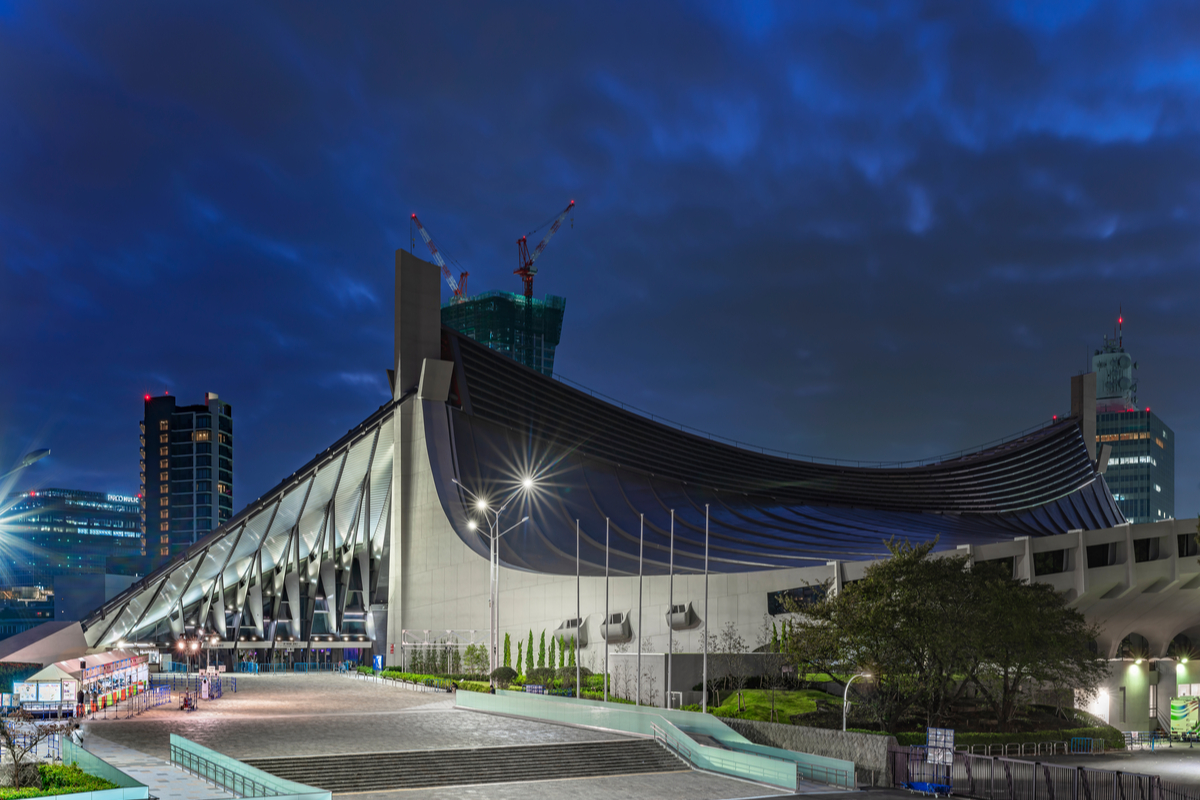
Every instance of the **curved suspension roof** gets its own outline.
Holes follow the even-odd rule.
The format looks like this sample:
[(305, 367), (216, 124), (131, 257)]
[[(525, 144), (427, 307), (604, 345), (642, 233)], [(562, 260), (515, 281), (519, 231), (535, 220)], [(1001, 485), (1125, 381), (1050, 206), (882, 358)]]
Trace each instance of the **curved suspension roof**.
[[(426, 440), (442, 505), (460, 537), (481, 555), (487, 552), (486, 540), (469, 522), (484, 523), (470, 494), (486, 496), (496, 506), (512, 495), (498, 523), (503, 530), (526, 515), (530, 518), (500, 539), (500, 559), (512, 567), (557, 574), (575, 573), (575, 520), (579, 520), (581, 570), (586, 574), (603, 573), (607, 526), (611, 569), (636, 574), (639, 547), (643, 547), (646, 574), (666, 572), (671, 561), (671, 519), (674, 510), (674, 561), (677, 571), (703, 570), (705, 506), (708, 510), (710, 570), (735, 572), (817, 564), (836, 559), (866, 559), (886, 554), (885, 541), (893, 537), (924, 542), (935, 538), (945, 547), (1024, 535), (1045, 535), (1109, 527), (1124, 521), (1102, 478), (1095, 472), (1077, 419), (1068, 419), (995, 447), (937, 463), (905, 467), (862, 467), (808, 462), (769, 455), (713, 441), (643, 417), (546, 377), (447, 329), (443, 334), (443, 357), (455, 364), (449, 404), (426, 403)], [(519, 482), (526, 476), (537, 476), (535, 489), (523, 492)]]

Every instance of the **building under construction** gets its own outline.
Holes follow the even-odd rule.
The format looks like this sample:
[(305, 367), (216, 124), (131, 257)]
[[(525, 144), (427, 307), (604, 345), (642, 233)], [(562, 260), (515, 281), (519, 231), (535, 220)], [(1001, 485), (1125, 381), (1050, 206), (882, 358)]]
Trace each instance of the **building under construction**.
[(553, 372), (555, 350), (560, 341), (565, 307), (565, 298), (547, 294), (544, 299), (528, 298), (520, 294), (501, 291), (493, 291), (460, 300), (453, 298), (441, 307), (441, 320), (444, 325), (549, 377)]

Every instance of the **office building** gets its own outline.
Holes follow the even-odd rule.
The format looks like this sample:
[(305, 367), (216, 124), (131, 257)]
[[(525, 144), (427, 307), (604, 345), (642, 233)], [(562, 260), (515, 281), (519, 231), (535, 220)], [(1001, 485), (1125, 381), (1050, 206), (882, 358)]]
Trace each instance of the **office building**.
[(148, 553), (158, 559), (175, 556), (233, 515), (233, 428), (231, 407), (212, 392), (206, 394), (204, 405), (177, 406), (173, 395), (146, 396), (141, 432), (142, 530)]
[(1095, 351), (1092, 361), (1093, 370), (1096, 374), (1096, 438), (1098, 446), (1110, 448), (1105, 478), (1123, 515), (1133, 523), (1155, 522), (1175, 518), (1174, 487), (1175, 441), (1172, 429), (1148, 407), (1137, 407), (1137, 383), (1134, 373), (1137, 365), (1123, 347), (1123, 338), (1119, 328), (1117, 337), (1111, 340), (1106, 337), (1103, 347)]
[(555, 349), (560, 341), (565, 310), (565, 298), (548, 294), (543, 300), (508, 292), (494, 291), (461, 300), (453, 299), (441, 307), (442, 324), (545, 375), (553, 375)]
[(8, 543), (4, 550), (2, 584), (5, 589), (13, 587), (53, 587), (56, 577), (105, 573), (107, 559), (114, 557), (136, 557), (144, 554), (138, 499), (130, 496), (54, 488), (50, 488), (10, 496), (0, 512), (0, 527)]

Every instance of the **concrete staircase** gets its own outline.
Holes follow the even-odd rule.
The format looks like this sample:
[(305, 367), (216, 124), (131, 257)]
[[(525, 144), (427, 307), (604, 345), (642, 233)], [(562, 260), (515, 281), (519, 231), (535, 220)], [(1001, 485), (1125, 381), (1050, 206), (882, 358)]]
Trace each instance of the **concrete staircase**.
[(688, 770), (688, 765), (664, 747), (650, 739), (623, 739), (609, 741), (335, 755), (246, 759), (245, 763), (280, 777), (337, 793), (379, 791), (428, 787), (573, 778)]

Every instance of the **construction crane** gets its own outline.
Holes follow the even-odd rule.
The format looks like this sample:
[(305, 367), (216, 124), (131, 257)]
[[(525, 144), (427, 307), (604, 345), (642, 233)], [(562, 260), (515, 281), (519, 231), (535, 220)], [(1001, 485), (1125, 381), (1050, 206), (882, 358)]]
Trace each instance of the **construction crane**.
[(519, 251), (519, 267), (513, 273), (520, 276), (523, 283), (525, 297), (531, 300), (533, 296), (533, 279), (537, 272), (534, 263), (544, 250), (552, 237), (558, 230), (564, 218), (573, 210), (575, 203), (572, 199), (569, 204), (553, 222), (548, 232), (531, 254), (527, 245), (527, 238), (528, 234), (517, 240)]
[(458, 281), (456, 281), (435, 244), (415, 213), (411, 217), (416, 225), (422, 238), (429, 248), (435, 262), (440, 268), (444, 277), (452, 292), (452, 302), (462, 302), (465, 298), (468, 277), (469, 273), (465, 271), (461, 272)]

